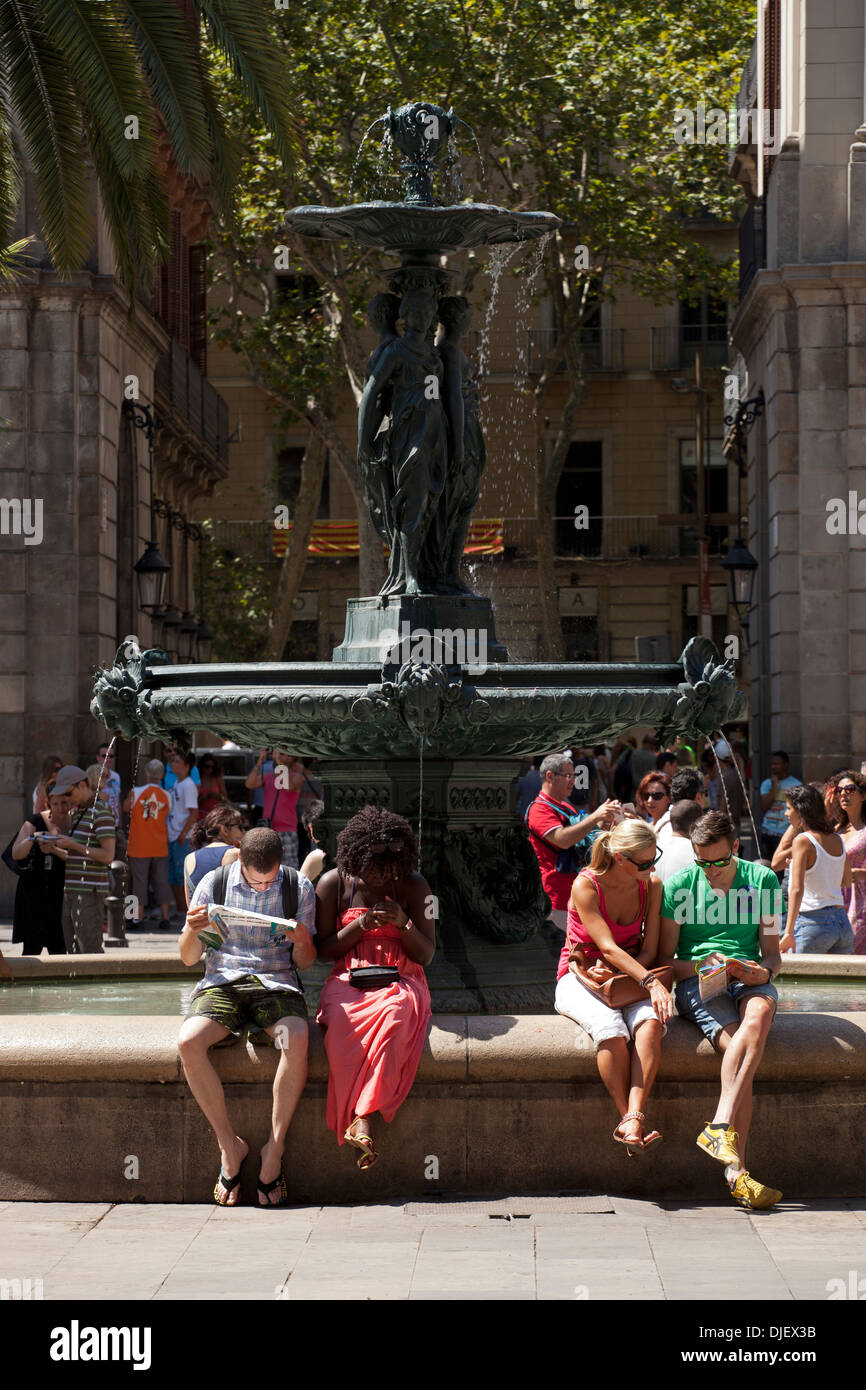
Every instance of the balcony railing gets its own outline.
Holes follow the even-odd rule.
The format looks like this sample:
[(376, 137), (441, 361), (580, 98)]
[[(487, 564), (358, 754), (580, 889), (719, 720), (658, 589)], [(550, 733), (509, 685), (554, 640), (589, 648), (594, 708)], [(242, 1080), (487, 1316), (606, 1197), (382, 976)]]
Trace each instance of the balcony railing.
[(168, 352), (158, 359), (155, 375), (155, 392), (166, 400), (186, 423), (223, 462), (228, 463), (229, 410), (227, 402), (222, 398), (179, 342), (173, 339), (170, 343)]
[[(588, 327), (581, 330), (580, 344), (584, 359), (585, 370), (591, 372), (623, 370), (625, 329), (607, 329), (599, 327)], [(525, 330), (526, 369), (532, 374), (540, 373), (547, 355), (555, 344), (556, 334), (554, 330), (534, 329)], [(562, 362), (556, 370), (561, 373), (566, 369)]]
[[(664, 560), (690, 558), (697, 553), (694, 528), (662, 525), (656, 515), (608, 516), (590, 516), (586, 527), (577, 530), (574, 515), (554, 518), (554, 555), (562, 559), (634, 560), (649, 559)], [(538, 523), (534, 517), (510, 518), (504, 518), (505, 558), (520, 559), (536, 558), (538, 553)], [(721, 554), (728, 531), (714, 527), (710, 537), (710, 554)]]
[(720, 368), (728, 366), (733, 356), (728, 340), (727, 325), (702, 323), (691, 325), (653, 327), (650, 331), (650, 371), (679, 370), (693, 368), (697, 352), (701, 353), (703, 366), (707, 368)]
[[(573, 515), (554, 518), (554, 554), (561, 559), (581, 558), (605, 560), (691, 559), (697, 552), (694, 528), (662, 525), (656, 515), (616, 516), (590, 516), (586, 528), (578, 530)], [(215, 520), (212, 532), (214, 543), (240, 557), (257, 561), (279, 563), (279, 557), (275, 554), (273, 524), (265, 520)], [(533, 559), (538, 554), (538, 523), (534, 517), (505, 517), (502, 524), (506, 559)], [(710, 529), (710, 554), (722, 554), (728, 535), (728, 528), (714, 527)]]

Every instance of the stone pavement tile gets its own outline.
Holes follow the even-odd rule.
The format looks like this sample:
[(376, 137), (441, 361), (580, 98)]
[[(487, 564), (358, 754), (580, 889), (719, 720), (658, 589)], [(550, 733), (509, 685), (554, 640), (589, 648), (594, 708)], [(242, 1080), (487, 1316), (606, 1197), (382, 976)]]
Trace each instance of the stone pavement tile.
[(433, 1296), (453, 1298), (461, 1291), (470, 1291), (474, 1299), (509, 1294), (535, 1299), (534, 1234), (530, 1223), (516, 1223), (495, 1223), (500, 1229), (491, 1231), (484, 1227), (457, 1228), (450, 1226), (446, 1229), (428, 1227), (424, 1230), (412, 1279), (411, 1292), (413, 1297)]
[(714, 1298), (722, 1300), (741, 1298), (789, 1298), (790, 1293), (772, 1258), (748, 1221), (732, 1225), (724, 1222), (677, 1220), (675, 1215), (666, 1229), (655, 1228), (647, 1232), (655, 1262), (667, 1299)]
[(36, 1227), (43, 1223), (76, 1223), (90, 1227), (102, 1219), (111, 1209), (111, 1203), (24, 1202), (11, 1202), (0, 1211), (0, 1222), (10, 1223)]
[(610, 1199), (613, 1205), (617, 1222), (628, 1221), (643, 1225), (654, 1224), (664, 1224), (667, 1220), (667, 1213), (663, 1206), (657, 1202), (631, 1198), (614, 1196)]
[(205, 1223), (202, 1208), (177, 1205), (171, 1209), (175, 1218), (169, 1222), (164, 1214), (155, 1209), (153, 1218), (144, 1217), (137, 1226), (128, 1209), (121, 1212), (115, 1225), (103, 1223), (88, 1232), (58, 1264), (52, 1275), (52, 1297), (71, 1296), (82, 1296), (86, 1288), (88, 1297), (94, 1298), (107, 1295), (95, 1291), (110, 1288), (112, 1297), (151, 1298)]
[[(587, 1298), (596, 1300), (624, 1297), (663, 1298), (663, 1293), (645, 1227), (630, 1217), (605, 1221), (604, 1217), (587, 1217), (575, 1219), (574, 1229), (542, 1227), (536, 1231), (536, 1279), (539, 1299)], [(650, 1219), (653, 1229), (659, 1224)]]
[(349, 1231), (340, 1235), (318, 1236), (314, 1230), (286, 1280), (288, 1300), (309, 1299), (404, 1299), (408, 1296), (411, 1277), (417, 1255), (419, 1237), (409, 1240), (375, 1239), (371, 1232)]

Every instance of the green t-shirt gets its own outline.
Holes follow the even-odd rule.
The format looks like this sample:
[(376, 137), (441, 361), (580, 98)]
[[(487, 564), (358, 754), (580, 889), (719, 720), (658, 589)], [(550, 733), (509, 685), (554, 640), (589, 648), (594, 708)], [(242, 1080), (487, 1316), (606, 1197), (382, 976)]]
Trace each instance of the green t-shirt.
[(711, 889), (703, 869), (689, 865), (664, 883), (661, 916), (681, 923), (676, 955), (680, 960), (698, 960), (714, 952), (741, 959), (760, 961), (763, 954), (759, 937), (761, 919), (782, 913), (781, 892), (776, 874), (765, 866), (737, 858), (737, 872), (728, 893), (719, 893)]

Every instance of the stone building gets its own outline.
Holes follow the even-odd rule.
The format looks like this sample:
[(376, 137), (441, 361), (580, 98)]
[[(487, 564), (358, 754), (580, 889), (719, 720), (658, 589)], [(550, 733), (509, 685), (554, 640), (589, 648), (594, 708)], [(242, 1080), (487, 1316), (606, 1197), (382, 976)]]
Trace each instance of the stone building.
[[(140, 297), (131, 319), (128, 300), (114, 276), (113, 252), (100, 222), (88, 261), (71, 280), (58, 277), (39, 243), (32, 249), (37, 264), (14, 291), (0, 294), (0, 790), (0, 834), (7, 838), (20, 826), (46, 754), (89, 765), (105, 732), (88, 714), (94, 668), (112, 659), (121, 640), (131, 632), (176, 654), (181, 617), (195, 611), (190, 537), (182, 526), (228, 472), (229, 409), (207, 377), (204, 236), (210, 209), (197, 190), (167, 170), (172, 210), (172, 251), (152, 295)], [(129, 399), (152, 405), (161, 426), (154, 436), (153, 493), (161, 504), (156, 519), (158, 548), (172, 566), (162, 615), (155, 620), (139, 609), (134, 568), (151, 535), (151, 481), (146, 433), (135, 425)], [(20, 237), (38, 224), (28, 183), (16, 230)], [(15, 885), (5, 873), (0, 884), (0, 910), (9, 904)], [(124, 747), (118, 768), (128, 785), (134, 750)], [(42, 514), (39, 534), (26, 520)]]
[(847, 765), (858, 767), (866, 751), (866, 528), (859, 500), (866, 497), (866, 94), (864, 90), (866, 32), (863, 0), (835, 0), (831, 3), (771, 0), (757, 6), (758, 33), (737, 102), (740, 109), (774, 112), (766, 140), (763, 121), (751, 122), (731, 168), (751, 201), (741, 228), (741, 298), (732, 327), (733, 342), (745, 362), (747, 397), (763, 392), (765, 410), (748, 432), (749, 546), (759, 563), (749, 646), (754, 740), (762, 748), (786, 747), (809, 780)]

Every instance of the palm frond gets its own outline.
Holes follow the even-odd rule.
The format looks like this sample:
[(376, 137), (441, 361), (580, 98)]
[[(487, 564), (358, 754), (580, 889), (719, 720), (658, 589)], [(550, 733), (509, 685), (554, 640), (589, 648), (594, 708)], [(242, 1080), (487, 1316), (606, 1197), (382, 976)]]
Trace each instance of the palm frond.
[(78, 269), (90, 251), (93, 229), (81, 115), (78, 99), (63, 57), (47, 38), (32, 5), (22, 0), (2, 0), (0, 7), (0, 70), (5, 74), (5, 100), (21, 133), (23, 146), (34, 176), (45, 238), (57, 271), (66, 276)]
[(241, 165), (241, 153), (228, 129), (210, 88), (204, 87), (203, 98), (212, 143), (211, 188), (214, 203), (222, 215), (227, 225), (232, 225), (234, 217), (234, 207)]
[(18, 207), (22, 184), (20, 163), (13, 136), (11, 117), (0, 90), (0, 245), (4, 241), (11, 231)]
[(151, 96), (164, 122), (176, 161), (183, 172), (203, 181), (209, 177), (211, 152), (210, 135), (201, 97), (204, 80), (194, 41), (173, 0), (119, 0), (126, 24), (137, 49), (139, 61), (147, 77)]
[(87, 134), (99, 188), (102, 212), (107, 224), (116, 258), (115, 273), (134, 305), (136, 289), (141, 279), (152, 276), (158, 261), (168, 253), (168, 202), (163, 178), (155, 167), (136, 179), (129, 179), (116, 161), (112, 144), (106, 137), (94, 117), (87, 122)]
[[(143, 175), (157, 156), (149, 94), (125, 25), (121, 8), (114, 0), (41, 0), (40, 17), (47, 38), (62, 55), (82, 104), (111, 146), (118, 170), (129, 178)], [(126, 123), (130, 116), (137, 116), (139, 129), (135, 138), (127, 138)]]
[(284, 60), (278, 45), (269, 31), (265, 18), (266, 10), (259, 0), (198, 0), (201, 18), (214, 45), (222, 53), (249, 103), (259, 114), (274, 137), (278, 154), (287, 165), (293, 163), (292, 150), (295, 141), (296, 121), (285, 94)]
[(5, 288), (11, 287), (19, 283), (26, 273), (28, 267), (23, 263), (30, 259), (34, 259), (27, 256), (27, 248), (37, 240), (34, 236), (29, 236), (5, 246), (0, 245), (0, 284)]

